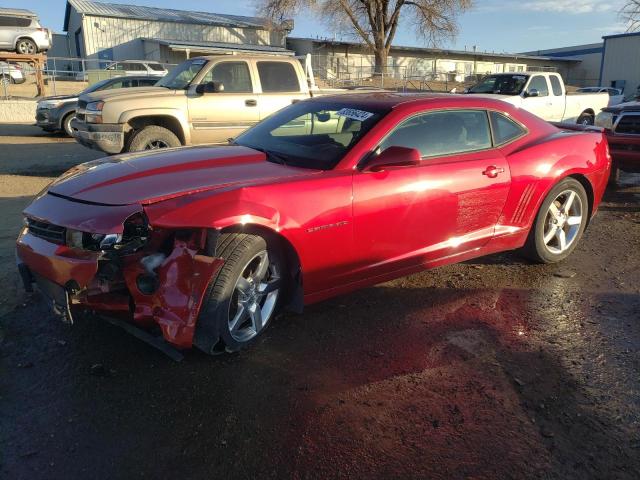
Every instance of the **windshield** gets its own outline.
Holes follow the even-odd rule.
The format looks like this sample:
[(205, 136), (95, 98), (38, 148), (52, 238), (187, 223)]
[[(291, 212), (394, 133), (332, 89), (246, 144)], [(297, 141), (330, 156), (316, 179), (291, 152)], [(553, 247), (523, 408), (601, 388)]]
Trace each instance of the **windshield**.
[(303, 101), (282, 109), (239, 136), (233, 143), (266, 152), (269, 161), (300, 167), (327, 170), (333, 168), (344, 156), (388, 111), (369, 107), (335, 102)]
[(469, 89), (467, 93), (476, 94), (484, 93), (506, 95), (519, 95), (522, 91), (527, 82), (529, 76), (523, 75), (491, 75), (483, 78), (480, 82)]
[(156, 86), (164, 87), (177, 90), (186, 89), (197, 75), (207, 63), (206, 59), (195, 58), (197, 59), (188, 60), (178, 65), (157, 83)]
[(107, 84), (113, 80), (111, 79), (106, 79), (97, 82), (91, 85), (81, 92), (80, 95), (97, 91)]

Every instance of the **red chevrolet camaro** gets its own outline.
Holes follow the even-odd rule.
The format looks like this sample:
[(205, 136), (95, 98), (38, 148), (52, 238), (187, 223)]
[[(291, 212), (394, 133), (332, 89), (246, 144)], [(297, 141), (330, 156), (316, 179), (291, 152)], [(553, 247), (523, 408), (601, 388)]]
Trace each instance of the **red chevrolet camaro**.
[(18, 268), (28, 290), (35, 282), (59, 314), (70, 320), (78, 309), (95, 311), (148, 338), (157, 326), (167, 343), (182, 349), (196, 346), (208, 353), (237, 350), (255, 340), (281, 307), (300, 311), (305, 304), (429, 268), (501, 251), (519, 249), (534, 261), (550, 263), (562, 260), (574, 250), (601, 200), (611, 165), (606, 139), (600, 130), (562, 130), (522, 110), (496, 100), (467, 96), (375, 93), (322, 97), (293, 104), (257, 124), (226, 146), (183, 148), (112, 157), (79, 165), (56, 180), (24, 210), (25, 226), (17, 241)]

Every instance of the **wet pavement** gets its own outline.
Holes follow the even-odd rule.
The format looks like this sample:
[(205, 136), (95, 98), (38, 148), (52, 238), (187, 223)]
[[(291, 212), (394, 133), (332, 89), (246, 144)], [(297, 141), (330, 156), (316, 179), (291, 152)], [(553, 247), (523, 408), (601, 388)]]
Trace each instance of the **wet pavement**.
[(84, 316), (72, 328), (58, 323), (34, 294), (0, 320), (3, 338), (0, 343), (0, 479), (260, 478), (615, 479), (640, 479), (640, 186), (640, 177), (635, 176), (620, 190), (610, 192), (574, 255), (558, 266), (531, 265), (514, 254), (496, 255), (411, 276), (314, 305), (303, 314), (279, 316), (252, 349), (238, 354), (211, 358), (194, 351), (178, 364), (112, 325)]

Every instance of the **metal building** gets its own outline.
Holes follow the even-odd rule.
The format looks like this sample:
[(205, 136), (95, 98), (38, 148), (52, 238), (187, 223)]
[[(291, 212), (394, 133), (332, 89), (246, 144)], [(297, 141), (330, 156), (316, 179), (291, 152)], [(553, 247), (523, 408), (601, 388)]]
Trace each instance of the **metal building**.
[(600, 84), (604, 86), (609, 86), (623, 89), (626, 95), (633, 94), (640, 86), (640, 32), (632, 33), (613, 35), (603, 37), (604, 41), (602, 61), (600, 71)]
[(600, 70), (602, 62), (603, 48), (603, 43), (593, 43), (591, 44), (577, 45), (565, 47), (533, 51), (524, 53), (531, 55), (539, 55), (548, 57), (562, 59), (560, 58), (580, 60), (580, 62), (573, 65), (567, 70), (565, 82), (570, 85), (582, 87), (596, 86), (600, 86)]
[(241, 51), (273, 53), (289, 53), (285, 46), (285, 37), (293, 27), (293, 21), (287, 21), (277, 27), (262, 18), (230, 15), (98, 2), (86, 0), (67, 0), (63, 30), (67, 33), (68, 50), (77, 57), (106, 60), (148, 59), (171, 64), (179, 62), (192, 55)]

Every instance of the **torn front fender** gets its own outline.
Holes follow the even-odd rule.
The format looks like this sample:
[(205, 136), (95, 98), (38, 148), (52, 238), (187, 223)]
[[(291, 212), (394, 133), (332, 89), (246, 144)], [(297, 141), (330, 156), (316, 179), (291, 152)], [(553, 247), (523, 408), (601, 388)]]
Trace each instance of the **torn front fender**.
[[(134, 321), (141, 324), (148, 324), (150, 319), (159, 326), (165, 339), (179, 348), (188, 348), (192, 346), (198, 315), (208, 286), (213, 277), (224, 263), (223, 259), (198, 254), (198, 249), (186, 241), (176, 239), (171, 252), (153, 272), (147, 271), (139, 261), (125, 269), (125, 281), (134, 301)], [(157, 287), (153, 293), (147, 295), (141, 291), (141, 281), (149, 281), (150, 272), (154, 275)]]

